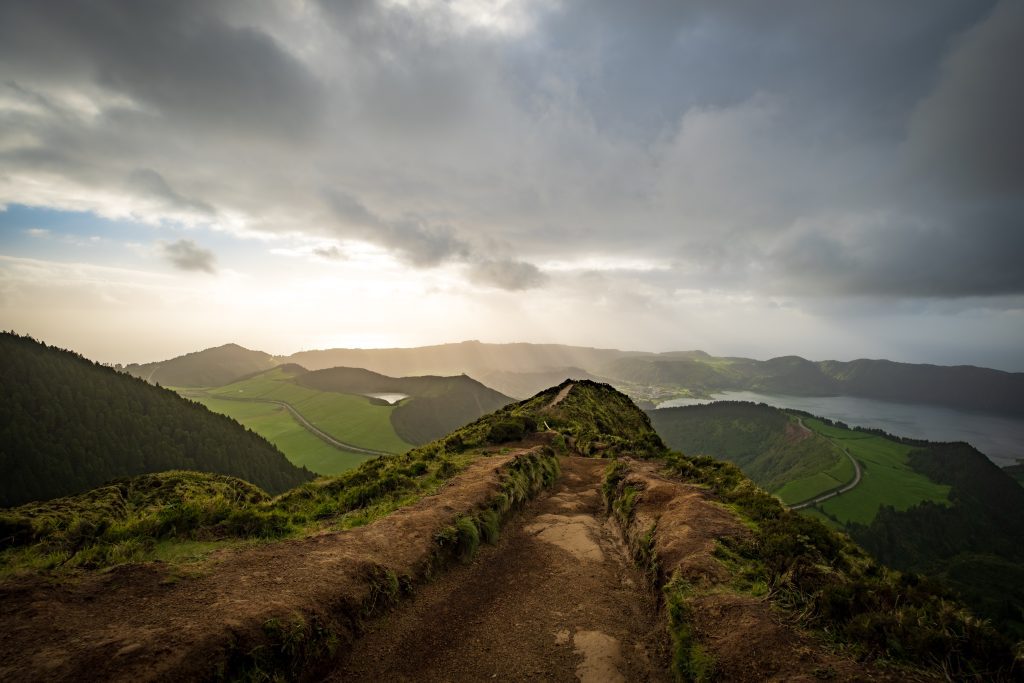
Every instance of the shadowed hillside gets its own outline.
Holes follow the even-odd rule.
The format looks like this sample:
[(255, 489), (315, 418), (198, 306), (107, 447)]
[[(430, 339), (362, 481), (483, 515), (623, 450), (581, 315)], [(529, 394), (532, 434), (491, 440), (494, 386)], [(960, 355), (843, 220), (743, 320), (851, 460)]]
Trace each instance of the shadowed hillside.
[(404, 440), (413, 444), (422, 444), (438, 438), (481, 415), (495, 410), (509, 403), (511, 399), (464, 375), (448, 377), (430, 376), (404, 377), (389, 377), (363, 369), (338, 367), (298, 375), (295, 381), (300, 385), (323, 391), (359, 394), (392, 393), (407, 394), (411, 399), (401, 401), (391, 414), (391, 421), (397, 434)]
[(148, 382), (165, 386), (188, 387), (197, 387), (220, 386), (237, 380), (242, 377), (274, 367), (277, 361), (271, 356), (263, 352), (246, 349), (236, 344), (228, 344), (188, 354), (164, 361), (144, 364), (131, 364), (125, 367), (125, 371)]
[(280, 492), (313, 478), (307, 470), (296, 468), (271, 444), (234, 422), (174, 394), (85, 359), (73, 353), (41, 344), (29, 338), (6, 333), (0, 335), (0, 505), (8, 506), (82, 491), (119, 477), (177, 469), (201, 470), (237, 476), (272, 492)]

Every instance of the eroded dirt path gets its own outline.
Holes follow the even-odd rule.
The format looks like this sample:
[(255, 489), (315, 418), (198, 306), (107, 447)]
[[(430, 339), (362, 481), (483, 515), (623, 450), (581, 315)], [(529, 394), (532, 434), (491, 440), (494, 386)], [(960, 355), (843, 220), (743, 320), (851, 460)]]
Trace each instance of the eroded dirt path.
[(363, 681), (542, 680), (595, 682), (672, 680), (665, 666), (668, 658), (664, 624), (657, 621), (655, 597), (629, 559), (619, 533), (603, 514), (599, 489), (606, 461), (566, 456), (562, 461), (562, 476), (551, 493), (545, 494), (506, 526), (496, 547), (485, 547), (471, 564), (456, 568), (427, 585), (395, 611), (371, 624), (366, 634), (356, 642), (348, 659), (339, 663), (333, 681)]

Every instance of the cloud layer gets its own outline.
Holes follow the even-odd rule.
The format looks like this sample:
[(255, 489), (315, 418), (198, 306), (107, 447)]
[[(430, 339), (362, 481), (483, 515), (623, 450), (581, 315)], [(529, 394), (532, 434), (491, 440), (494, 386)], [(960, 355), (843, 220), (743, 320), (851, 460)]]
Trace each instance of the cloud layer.
[[(306, 239), (306, 254), (340, 264), (352, 262), (347, 243), (371, 243), (413, 270), (456, 269), (468, 289), (517, 291), (547, 287), (589, 303), (597, 282), (623, 307), (640, 308), (684, 293), (795, 298), (817, 312), (916, 300), (1018, 311), (1024, 290), (1024, 136), (1024, 94), (1016, 71), (1024, 59), (1024, 4), (1013, 0), (822, 3), (788, 0), (779, 3), (654, 0), (631, 4), (605, 0), (443, 2), (439, 0), (276, 3), (98, 0), (89, 4), (11, 0), (0, 7), (0, 204), (30, 204), (161, 224), (205, 226), (244, 238)], [(164, 245), (163, 254), (176, 268), (214, 272), (214, 255), (186, 239)]]

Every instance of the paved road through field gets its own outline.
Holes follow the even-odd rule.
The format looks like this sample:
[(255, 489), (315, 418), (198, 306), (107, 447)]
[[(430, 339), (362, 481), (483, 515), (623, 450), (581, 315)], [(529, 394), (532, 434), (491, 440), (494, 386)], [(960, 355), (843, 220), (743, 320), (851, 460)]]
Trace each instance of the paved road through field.
[[(795, 505), (790, 506), (790, 510), (800, 510), (817, 504), (829, 499), (847, 492), (854, 488), (861, 482), (862, 476), (862, 470), (859, 463), (849, 452), (845, 447), (840, 446), (843, 453), (850, 460), (854, 467), (855, 471), (855, 475), (852, 481), (840, 488), (827, 493), (805, 502)], [(799, 417), (798, 422), (802, 429), (807, 429), (803, 424)]]

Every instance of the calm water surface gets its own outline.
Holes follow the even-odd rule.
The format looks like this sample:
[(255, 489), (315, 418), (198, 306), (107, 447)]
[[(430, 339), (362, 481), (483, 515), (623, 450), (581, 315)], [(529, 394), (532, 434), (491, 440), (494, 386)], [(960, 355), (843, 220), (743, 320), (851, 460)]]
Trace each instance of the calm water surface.
[(1018, 458), (1024, 458), (1024, 419), (918, 404), (897, 403), (845, 396), (821, 397), (804, 397), (762, 394), (748, 391), (732, 391), (712, 395), (713, 399), (675, 399), (659, 403), (659, 408), (704, 404), (717, 400), (748, 401), (763, 403), (777, 407), (797, 409), (852, 425), (882, 429), (895, 435), (937, 441), (966, 441), (985, 454), (999, 466), (1013, 465)]
[(408, 395), (399, 393), (375, 393), (373, 394), (366, 394), (367, 396), (385, 401), (390, 404), (394, 404), (408, 397)]

